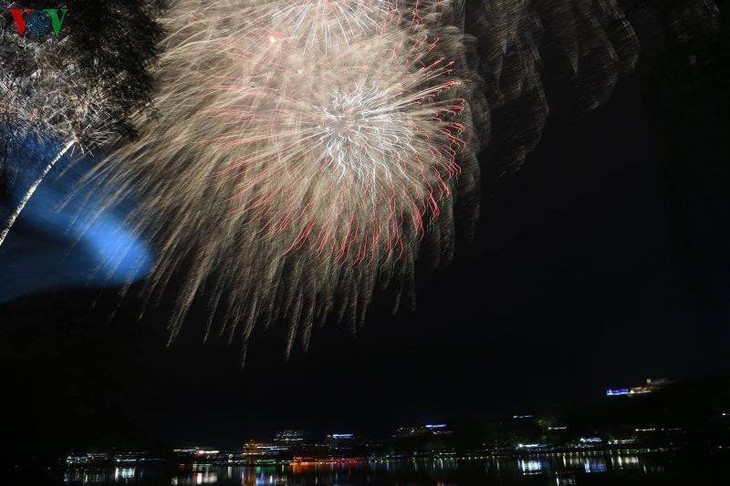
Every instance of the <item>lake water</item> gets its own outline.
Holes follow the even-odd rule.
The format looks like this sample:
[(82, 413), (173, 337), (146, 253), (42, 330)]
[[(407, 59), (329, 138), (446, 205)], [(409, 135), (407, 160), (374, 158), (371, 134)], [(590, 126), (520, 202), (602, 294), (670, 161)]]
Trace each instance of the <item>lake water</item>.
[[(157, 465), (98, 468), (73, 468), (45, 473), (47, 484), (68, 485), (139, 485), (143, 486), (164, 485), (181, 486), (210, 485), (342, 485), (361, 484), (406, 485), (430, 484), (437, 485), (479, 484), (488, 485), (552, 485), (652, 485), (679, 484), (688, 486), (699, 485), (730, 485), (730, 453), (718, 453), (694, 457), (686, 454), (670, 453), (634, 454), (576, 453), (518, 457), (409, 460), (375, 460), (343, 464), (282, 464), (266, 466), (213, 465), (197, 464), (173, 466)], [(18, 486), (39, 484), (36, 479), (20, 474), (16, 479)]]

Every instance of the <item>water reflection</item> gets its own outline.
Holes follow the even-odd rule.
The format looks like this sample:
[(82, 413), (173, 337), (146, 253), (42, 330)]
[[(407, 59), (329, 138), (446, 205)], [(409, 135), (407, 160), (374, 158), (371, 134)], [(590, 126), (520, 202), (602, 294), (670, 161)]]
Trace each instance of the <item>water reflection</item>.
[(116, 467), (114, 473), (114, 477), (115, 481), (131, 479), (135, 477), (136, 468), (122, 468)]
[(542, 473), (545, 469), (546, 465), (543, 461), (531, 459), (530, 460), (520, 459), (518, 462), (518, 467), (521, 472), (525, 475), (530, 475)]
[[(670, 455), (654, 454), (641, 455), (627, 454), (569, 453), (513, 457), (450, 457), (437, 459), (407, 458), (323, 463), (285, 463), (257, 466), (216, 465), (196, 464), (167, 468), (163, 465), (93, 469), (80, 467), (68, 469), (61, 481), (68, 485), (99, 485), (124, 484), (148, 486), (159, 485), (185, 486), (214, 484), (223, 486), (288, 485), (391, 484), (405, 483), (416, 484), (462, 483), (479, 484), (540, 484), (554, 486), (583, 485), (596, 475), (609, 484), (624, 484), (628, 473), (632, 478), (654, 476), (660, 479), (666, 474), (676, 475), (682, 472), (674, 459)], [(727, 477), (723, 464), (727, 463), (727, 457), (712, 457), (715, 474), (723, 473)], [(688, 477), (694, 477), (691, 471)]]

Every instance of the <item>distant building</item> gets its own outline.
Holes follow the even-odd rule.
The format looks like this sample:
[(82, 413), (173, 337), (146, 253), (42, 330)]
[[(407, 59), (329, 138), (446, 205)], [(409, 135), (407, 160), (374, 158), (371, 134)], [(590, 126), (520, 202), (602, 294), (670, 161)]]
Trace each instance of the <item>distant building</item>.
[(396, 437), (414, 437), (439, 436), (451, 435), (452, 431), (447, 424), (424, 424), (426, 425), (421, 425), (402, 427), (398, 428), (396, 435)]
[(578, 440), (580, 445), (588, 446), (592, 445), (601, 444), (603, 443), (603, 439), (600, 437), (582, 437)]
[(207, 447), (194, 446), (196, 447), (189, 447), (173, 449), (173, 453), (180, 459), (190, 460), (207, 459), (216, 457), (220, 454), (219, 450)]
[(519, 450), (541, 450), (549, 448), (548, 444), (540, 443), (531, 443), (523, 444), (525, 443), (520, 443), (515, 447)]
[(66, 464), (70, 466), (100, 465), (105, 464), (112, 464), (116, 465), (152, 462), (158, 462), (163, 459), (154, 456), (146, 452), (123, 452), (110, 454), (102, 451), (102, 453), (95, 453), (73, 454), (66, 457)]
[(276, 433), (274, 437), (274, 442), (278, 443), (289, 444), (300, 444), (304, 442), (308, 437), (308, 433), (302, 431), (292, 430), (284, 430)]
[(269, 457), (267, 458), (277, 457), (289, 450), (288, 446), (272, 442), (254, 441), (249, 441), (244, 446), (244, 456), (253, 457)]
[(152, 456), (146, 452), (126, 452), (124, 453), (118, 453), (113, 456), (113, 462), (116, 464), (130, 464), (150, 462), (156, 462), (162, 459)]
[(428, 424), (424, 427), (429, 431), (430, 431), (432, 435), (449, 435), (452, 433), (447, 424)]
[(616, 446), (617, 445), (629, 445), (634, 444), (636, 443), (636, 439), (635, 437), (631, 437), (629, 438), (622, 438), (612, 439), (607, 442), (609, 443), (607, 444)]
[(634, 396), (652, 393), (671, 383), (668, 379), (647, 379), (645, 385), (626, 388), (608, 388), (606, 392), (606, 396)]
[(364, 444), (364, 440), (352, 433), (333, 433), (326, 436), (325, 441), (325, 446), (329, 454), (339, 456), (348, 455), (352, 454), (361, 449)]
[(326, 436), (326, 444), (333, 446), (346, 446), (353, 443), (356, 439), (354, 434), (350, 433), (333, 433)]
[(109, 461), (109, 454), (105, 453), (86, 453), (82, 454), (74, 454), (67, 456), (66, 461), (67, 465), (87, 465), (100, 464)]

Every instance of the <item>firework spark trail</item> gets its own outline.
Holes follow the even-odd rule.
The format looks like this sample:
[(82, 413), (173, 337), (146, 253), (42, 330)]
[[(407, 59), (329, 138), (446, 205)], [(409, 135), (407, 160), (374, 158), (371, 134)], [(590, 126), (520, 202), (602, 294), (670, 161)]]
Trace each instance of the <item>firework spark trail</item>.
[(67, 143), (57, 155), (46, 166), (39, 177), (34, 181), (21, 199), (5, 225), (4, 229), (0, 233), (0, 247), (2, 245), (17, 219), (45, 177), (60, 159), (75, 145), (76, 141), (74, 140)]

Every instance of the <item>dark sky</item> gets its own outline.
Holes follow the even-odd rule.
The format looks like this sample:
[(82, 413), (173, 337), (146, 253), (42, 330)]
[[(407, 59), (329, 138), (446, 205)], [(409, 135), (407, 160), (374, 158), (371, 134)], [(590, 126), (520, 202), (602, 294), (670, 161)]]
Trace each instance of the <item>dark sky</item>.
[[(416, 312), (393, 315), (376, 308), (356, 337), (345, 327), (328, 327), (316, 333), (310, 350), (284, 361), (281, 328), (256, 337), (245, 369), (239, 370), (240, 347), (215, 341), (203, 345), (194, 323), (168, 348), (162, 312), (135, 323), (135, 300), (124, 301), (111, 323), (105, 317), (115, 301), (109, 292), (90, 310), (97, 293), (94, 289), (55, 290), (0, 306), (0, 367), (9, 433), (2, 438), (43, 453), (71, 446), (140, 443), (236, 445), (283, 427), (382, 433), (403, 422), (438, 421), (466, 415), (489, 417), (532, 411), (554, 404), (596, 400), (608, 385), (636, 385), (648, 377), (682, 378), (727, 370), (729, 362), (727, 219), (727, 106), (726, 71), (716, 62), (689, 68), (671, 53), (645, 63), (639, 73), (621, 84), (612, 100), (596, 112), (550, 121), (540, 146), (520, 171), (496, 180), (486, 166), (482, 212), (477, 241), (460, 249), (455, 265), (420, 281)], [(725, 58), (717, 52), (706, 55), (711, 61)]]

